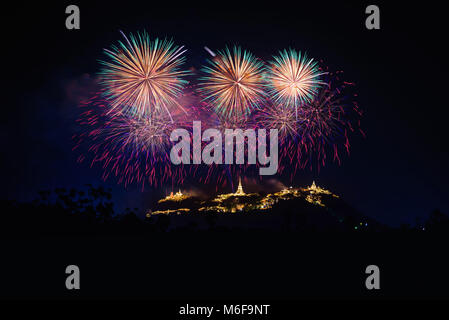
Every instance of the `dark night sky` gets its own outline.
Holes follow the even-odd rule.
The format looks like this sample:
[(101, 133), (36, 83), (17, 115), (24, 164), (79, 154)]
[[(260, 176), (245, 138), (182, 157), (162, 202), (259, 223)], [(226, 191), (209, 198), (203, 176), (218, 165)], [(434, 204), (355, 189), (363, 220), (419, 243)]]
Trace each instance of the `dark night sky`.
[(6, 55), (3, 67), (3, 115), (1, 119), (2, 149), (2, 197), (24, 200), (33, 198), (38, 190), (56, 187), (80, 187), (87, 183), (100, 184), (113, 188), (115, 200), (126, 206), (141, 207), (151, 199), (152, 191), (140, 192), (140, 186), (125, 188), (112, 179), (103, 183), (100, 169), (77, 163), (71, 138), (76, 129), (75, 120), (78, 110), (76, 104), (77, 93), (70, 89), (89, 75), (93, 77), (98, 70), (97, 59), (103, 58), (102, 51), (120, 38), (119, 30), (133, 32), (145, 29), (153, 36), (162, 37), (168, 36), (188, 48), (187, 66), (198, 67), (208, 55), (202, 48), (220, 49), (226, 45), (239, 44), (261, 58), (268, 58), (281, 49), (291, 47), (307, 51), (310, 56), (323, 60), (333, 70), (344, 70), (346, 80), (357, 83), (358, 103), (365, 110), (362, 126), (368, 137), (354, 136), (351, 141), (351, 157), (344, 156), (341, 167), (330, 162), (320, 173), (307, 170), (298, 172), (296, 184), (309, 184), (313, 178), (321, 185), (337, 193), (362, 212), (388, 224), (413, 223), (417, 217), (423, 217), (436, 208), (449, 213), (448, 189), (449, 174), (448, 165), (446, 81), (448, 69), (444, 10), (438, 5), (415, 6), (410, 2), (387, 4), (376, 2), (381, 10), (381, 30), (367, 31), (364, 26), (366, 2), (343, 3), (316, 1), (271, 2), (263, 3), (211, 1), (202, 3), (186, 2), (182, 5), (164, 1), (166, 7), (156, 6), (154, 1), (138, 2), (126, 1), (97, 3), (74, 1), (81, 8), (81, 31), (65, 30), (65, 7), (73, 2), (63, 2), (56, 5), (31, 4), (3, 10), (3, 51)]

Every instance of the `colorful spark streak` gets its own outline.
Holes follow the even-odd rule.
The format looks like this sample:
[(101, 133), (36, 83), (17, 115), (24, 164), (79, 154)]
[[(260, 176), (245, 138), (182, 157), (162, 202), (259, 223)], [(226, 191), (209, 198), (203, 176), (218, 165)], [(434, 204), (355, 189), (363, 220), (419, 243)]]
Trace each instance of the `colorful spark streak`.
[(211, 104), (217, 114), (228, 119), (236, 119), (248, 116), (264, 99), (266, 94), (264, 88), (264, 65), (262, 61), (254, 57), (251, 53), (244, 51), (239, 47), (235, 47), (232, 51), (227, 48), (223, 51), (218, 51), (218, 54), (210, 61), (208, 66), (204, 66), (202, 70), (206, 75), (200, 79), (200, 92), (203, 96), (205, 101)]
[(172, 121), (171, 110), (175, 107), (181, 107), (176, 100), (182, 93), (187, 81), (183, 79), (189, 72), (179, 69), (185, 60), (183, 47), (175, 46), (172, 40), (157, 40), (151, 41), (148, 33), (144, 32), (136, 35), (130, 34), (129, 39), (122, 33), (126, 42), (119, 41), (117, 46), (112, 46), (112, 50), (104, 49), (109, 61), (100, 61), (103, 67), (99, 75), (105, 90), (105, 96), (110, 106), (110, 113), (127, 113), (142, 117), (151, 117), (156, 113), (166, 112)]
[(304, 105), (301, 109), (298, 119), (300, 123), (301, 132), (302, 162), (303, 166), (309, 165), (311, 168), (316, 160), (318, 167), (324, 166), (330, 151), (332, 155), (332, 160), (341, 163), (340, 156), (340, 150), (343, 149), (348, 155), (350, 150), (349, 136), (357, 130), (364, 136), (364, 132), (360, 128), (360, 124), (362, 113), (356, 101), (356, 95), (351, 93), (354, 83), (345, 82), (341, 78), (342, 71), (334, 74), (329, 74), (326, 86), (321, 88), (319, 93), (311, 102)]
[(324, 84), (320, 77), (325, 73), (320, 72), (317, 62), (312, 59), (308, 59), (306, 55), (291, 49), (279, 52), (279, 56), (273, 56), (274, 60), (270, 62), (268, 69), (267, 76), (269, 88), (269, 94), (274, 103), (287, 107), (294, 108), (297, 117), (298, 114), (298, 108), (304, 104), (311, 101), (317, 93), (320, 86)]
[(311, 101), (303, 103), (298, 109), (297, 117), (293, 109), (274, 105), (268, 105), (256, 114), (257, 125), (267, 129), (275, 128), (279, 130), (279, 172), (286, 170), (290, 173), (291, 180), (298, 170), (307, 166), (311, 169), (315, 167), (319, 168), (325, 165), (329, 152), (332, 152), (333, 160), (340, 163), (340, 152), (342, 148), (349, 154), (350, 145), (349, 140), (349, 135), (357, 129), (364, 135), (360, 127), (360, 119), (362, 114), (355, 100), (355, 96), (349, 92), (353, 84), (341, 80), (341, 72), (328, 73), (323, 82), (327, 84), (321, 87), (318, 92)]
[[(202, 69), (204, 76), (199, 79), (198, 90), (188, 87), (185, 78), (190, 72), (179, 69), (185, 61), (183, 47), (175, 46), (172, 41), (155, 39), (151, 41), (147, 32), (131, 35), (110, 50), (104, 49), (109, 61), (101, 61), (100, 84), (103, 88), (88, 101), (82, 104), (83, 111), (78, 121), (82, 132), (74, 137), (76, 144), (74, 148), (82, 151), (78, 161), (90, 160), (91, 165), (100, 164), (103, 170), (103, 180), (114, 175), (121, 184), (161, 185), (166, 182), (179, 185), (188, 177), (193, 177), (203, 184), (214, 183), (217, 190), (243, 175), (250, 176), (257, 175), (259, 165), (248, 164), (248, 155), (256, 154), (257, 146), (248, 144), (248, 137), (244, 138), (245, 164), (173, 165), (170, 159), (170, 150), (173, 144), (170, 140), (170, 135), (174, 129), (185, 128), (193, 138), (193, 121), (201, 121), (202, 132), (210, 128), (218, 129), (222, 135), (229, 129), (266, 129), (279, 129), (279, 172), (288, 171), (292, 180), (298, 169), (325, 165), (329, 152), (333, 153), (333, 160), (340, 162), (340, 149), (350, 152), (349, 135), (357, 129), (364, 135), (360, 127), (361, 112), (355, 101), (355, 94), (349, 94), (347, 89), (354, 85), (340, 79), (341, 72), (332, 73), (322, 71), (314, 60), (295, 50), (283, 50), (265, 67), (264, 63), (239, 47), (216, 52), (204, 47), (214, 57)], [(200, 140), (201, 151), (209, 142)], [(221, 154), (225, 154), (226, 143), (222, 144)]]
[(84, 105), (86, 109), (78, 119), (78, 123), (85, 131), (74, 137), (76, 144), (75, 149), (87, 149), (83, 155), (79, 156), (78, 161), (83, 162), (87, 157), (91, 159), (91, 165), (100, 164), (103, 170), (103, 179), (106, 180), (111, 175), (117, 177), (120, 184), (128, 185), (135, 182), (141, 184), (143, 189), (145, 184), (156, 185), (163, 182), (181, 183), (186, 176), (182, 166), (172, 166), (169, 155), (171, 143), (169, 138), (173, 129), (183, 127), (183, 123), (175, 116), (173, 122), (169, 120), (167, 115), (156, 120), (127, 114), (108, 114), (109, 104), (95, 95), (91, 100)]
[(297, 119), (295, 115), (295, 110), (282, 105), (280, 106), (268, 104), (260, 110), (260, 112), (255, 115), (258, 125), (262, 128), (278, 129), (279, 135), (279, 139), (284, 139), (293, 138), (299, 134), (299, 124)]

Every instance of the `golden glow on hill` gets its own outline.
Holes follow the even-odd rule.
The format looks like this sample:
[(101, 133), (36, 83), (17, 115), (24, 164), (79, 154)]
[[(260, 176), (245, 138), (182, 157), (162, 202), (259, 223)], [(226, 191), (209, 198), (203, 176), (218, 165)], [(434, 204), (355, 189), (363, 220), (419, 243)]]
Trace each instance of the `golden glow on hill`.
[(150, 215), (167, 214), (178, 214), (191, 212), (189, 208), (179, 208), (177, 209), (159, 210), (152, 212), (147, 213), (147, 217), (152, 216)]
[(316, 186), (315, 181), (313, 181), (312, 185), (308, 187), (304, 188), (303, 187), (303, 191), (310, 192), (312, 194), (327, 194), (331, 195), (332, 193), (330, 191), (320, 188), (322, 187)]
[(329, 191), (316, 186), (315, 182), (314, 180), (312, 184), (310, 187), (304, 188), (301, 190), (306, 193), (308, 192), (310, 194), (306, 195), (305, 200), (309, 202), (310, 203), (325, 207), (325, 206), (321, 201), (321, 196), (322, 194), (331, 195), (334, 197), (338, 198), (338, 196), (333, 194)]
[[(240, 178), (239, 183), (236, 191), (231, 193), (221, 194), (210, 200), (199, 203), (200, 207), (196, 209), (200, 212), (209, 212), (230, 213), (245, 212), (270, 209), (278, 202), (284, 200), (290, 200), (296, 198), (301, 198), (314, 205), (325, 207), (325, 205), (322, 201), (322, 195), (329, 195), (338, 198), (338, 196), (331, 193), (331, 192), (316, 185), (314, 181), (311, 186), (303, 188), (285, 188), (277, 192), (264, 195), (257, 193), (245, 193)], [(175, 194), (172, 193), (168, 196), (158, 201), (159, 204), (169, 202), (180, 202), (186, 199), (190, 198), (190, 196), (185, 195), (180, 191)], [(193, 209), (183, 208), (171, 208), (168, 210), (160, 210), (149, 213), (149, 215), (160, 214), (169, 214), (173, 213), (178, 214), (190, 212)]]
[[(189, 198), (191, 197), (187, 195), (184, 195), (180, 190), (176, 193), (174, 195), (172, 191), (168, 196), (164, 198), (159, 200), (157, 204), (160, 204), (168, 202), (180, 202)], [(187, 208), (179, 208), (175, 209), (159, 210), (154, 211), (150, 210), (146, 213), (146, 217), (150, 217), (151, 215), (168, 214), (176, 214), (187, 213), (191, 211), (191, 209)]]
[(228, 199), (232, 197), (245, 197), (253, 195), (255, 195), (254, 193), (252, 194), (246, 194), (243, 189), (242, 182), (241, 184), (241, 179), (239, 179), (239, 184), (236, 192), (232, 193), (223, 194), (217, 195), (218, 196), (214, 199), (212, 200), (215, 202), (220, 202), (224, 200)]
[(174, 201), (179, 202), (186, 199), (190, 197), (191, 196), (184, 195), (180, 189), (177, 193), (173, 194), (173, 192), (169, 193), (171, 194), (162, 199), (157, 202), (160, 203), (161, 203), (169, 201)]
[(222, 194), (217, 195), (212, 201), (215, 204), (199, 208), (199, 211), (206, 211), (227, 212), (236, 213), (234, 212), (253, 210), (258, 208), (248, 201), (246, 201), (252, 197), (259, 195), (255, 193), (248, 194), (244, 192), (243, 187), (241, 182), (241, 178), (239, 178), (239, 184), (237, 188), (236, 192), (232, 193)]

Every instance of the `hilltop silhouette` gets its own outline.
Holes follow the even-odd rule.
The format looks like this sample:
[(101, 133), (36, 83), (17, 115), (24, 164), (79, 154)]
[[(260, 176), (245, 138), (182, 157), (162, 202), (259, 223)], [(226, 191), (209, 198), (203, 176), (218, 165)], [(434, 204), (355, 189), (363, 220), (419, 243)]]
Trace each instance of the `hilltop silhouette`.
[[(67, 265), (74, 263), (80, 266), (84, 273), (84, 286), (79, 297), (120, 297), (173, 298), (173, 292), (182, 297), (211, 298), (239, 298), (357, 297), (370, 295), (364, 288), (364, 270), (368, 264), (379, 264), (386, 274), (382, 279), (388, 284), (382, 290), (383, 296), (420, 296), (436, 283), (441, 284), (438, 295), (445, 295), (448, 281), (443, 276), (448, 264), (442, 260), (440, 244), (446, 243), (449, 226), (449, 217), (436, 209), (426, 221), (415, 226), (389, 227), (365, 216), (354, 209), (341, 198), (328, 194), (321, 194), (320, 205), (301, 196), (277, 201), (270, 209), (247, 210), (269, 195), (225, 196), (229, 210), (238, 205), (243, 211), (233, 212), (216, 212), (199, 209), (217, 203), (188, 196), (178, 201), (163, 201), (155, 206), (155, 210), (175, 210), (180, 207), (190, 207), (190, 212), (145, 215), (138, 207), (115, 212), (110, 190), (89, 186), (87, 191), (60, 189), (40, 192), (36, 200), (28, 202), (7, 201), (2, 203), (3, 212), (0, 225), (0, 231), (6, 250), (4, 292), (13, 297), (74, 297), (64, 286), (64, 270)], [(408, 279), (416, 279), (418, 273), (422, 282), (409, 284)], [(400, 278), (387, 279), (392, 273)]]
[[(324, 193), (319, 195), (319, 203), (307, 197), (306, 189), (296, 189), (297, 196), (291, 196), (293, 191), (282, 191), (276, 194), (231, 194), (218, 196), (219, 201), (217, 206), (217, 198), (206, 200), (188, 196), (175, 200), (169, 198), (160, 202), (143, 217), (139, 208), (128, 208), (123, 212), (115, 212), (110, 190), (89, 185), (87, 191), (59, 188), (52, 191), (40, 191), (37, 199), (29, 202), (3, 201), (2, 233), (29, 234), (144, 234), (156, 232), (175, 232), (198, 231), (218, 232), (227, 231), (279, 231), (302, 232), (333, 231), (337, 232), (408, 231), (445, 232), (449, 229), (449, 216), (435, 209), (425, 221), (414, 226), (404, 225), (399, 228), (392, 228), (362, 214), (339, 197)], [(269, 208), (262, 208), (267, 198), (271, 200)]]

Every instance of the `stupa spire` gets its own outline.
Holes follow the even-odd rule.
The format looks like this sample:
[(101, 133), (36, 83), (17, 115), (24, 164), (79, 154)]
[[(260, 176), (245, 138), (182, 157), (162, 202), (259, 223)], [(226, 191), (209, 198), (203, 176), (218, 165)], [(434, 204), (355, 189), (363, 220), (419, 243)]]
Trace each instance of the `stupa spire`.
[(241, 181), (241, 177), (239, 177), (239, 183), (236, 194), (245, 194), (243, 190), (242, 184)]

